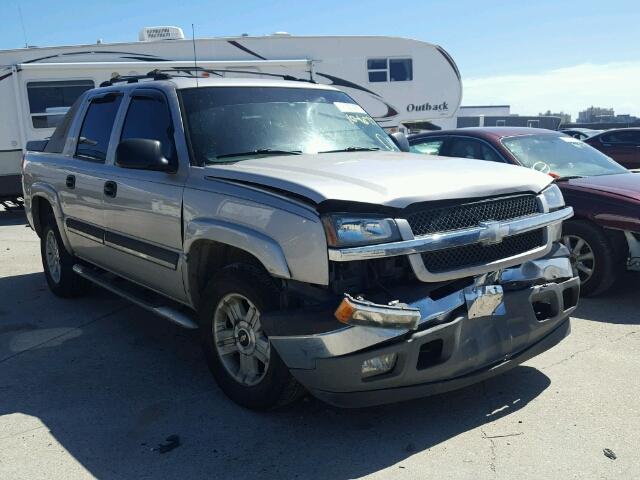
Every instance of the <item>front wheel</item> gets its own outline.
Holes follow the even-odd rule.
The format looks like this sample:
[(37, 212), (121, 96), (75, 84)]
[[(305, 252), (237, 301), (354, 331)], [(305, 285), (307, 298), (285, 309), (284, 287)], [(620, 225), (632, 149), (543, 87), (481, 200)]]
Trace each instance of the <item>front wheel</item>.
[(223, 269), (211, 279), (202, 295), (203, 301), (199, 311), (201, 339), (209, 367), (218, 384), (227, 396), (240, 405), (257, 410), (265, 410), (292, 402), (300, 396), (303, 390), (291, 375), (288, 369), (271, 345), (259, 319), (263, 313), (277, 307), (279, 293), (271, 278), (255, 267), (242, 265), (231, 265)]
[(589, 222), (580, 220), (566, 222), (563, 226), (562, 241), (570, 252), (570, 259), (574, 274), (580, 278), (581, 286), (581, 293), (585, 296), (591, 296), (603, 293), (613, 285), (618, 276), (621, 262), (616, 261), (619, 257), (610, 240), (601, 228)]

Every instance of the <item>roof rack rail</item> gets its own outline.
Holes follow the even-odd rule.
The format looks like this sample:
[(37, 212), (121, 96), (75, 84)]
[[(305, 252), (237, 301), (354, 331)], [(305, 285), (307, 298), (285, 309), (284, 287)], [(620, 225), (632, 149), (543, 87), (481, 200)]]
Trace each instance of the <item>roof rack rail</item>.
[[(182, 67), (174, 67), (170, 69), (155, 69), (144, 75), (133, 75), (121, 76), (119, 75), (101, 83), (99, 87), (107, 87), (119, 83), (137, 83), (141, 80), (166, 80), (177, 77), (183, 77), (194, 78), (198, 72), (210, 74), (223, 77), (225, 73), (229, 73), (253, 75), (259, 75), (280, 78), (284, 80), (311, 83), (318, 83), (314, 80), (301, 78), (286, 74), (280, 74), (265, 72), (259, 72), (247, 70), (227, 69), (208, 69), (200, 67), (180, 66)], [(178, 75), (181, 73), (186, 73), (190, 75)]]
[(253, 75), (258, 75), (281, 78), (281, 79), (289, 81), (296, 81), (310, 83), (318, 83), (311, 79), (305, 79), (286, 74), (279, 74), (260, 71), (241, 70), (233, 69), (209, 69), (196, 66), (183, 66), (179, 67), (174, 67), (171, 69), (159, 69), (152, 71), (158, 74), (168, 73), (172, 77), (176, 77), (171, 73), (190, 72), (194, 79), (195, 77), (193, 71), (216, 75), (222, 77), (224, 73), (231, 73)]
[(131, 75), (121, 76), (119, 75), (115, 76), (109, 80), (105, 81), (100, 84), (100, 87), (106, 87), (111, 86), (118, 83), (136, 83), (140, 80), (167, 80), (173, 77), (169, 74), (157, 69), (151, 71), (144, 75)]

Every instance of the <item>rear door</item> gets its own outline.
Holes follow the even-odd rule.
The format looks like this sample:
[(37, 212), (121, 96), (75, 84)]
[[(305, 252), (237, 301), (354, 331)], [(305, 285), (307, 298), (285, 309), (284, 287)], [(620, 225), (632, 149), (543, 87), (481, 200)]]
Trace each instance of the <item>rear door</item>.
[(168, 96), (163, 91), (149, 87), (132, 90), (127, 100), (117, 130), (114, 146), (124, 139), (139, 138), (160, 140), (165, 158), (175, 165), (175, 173), (123, 168), (117, 165), (117, 153), (108, 168), (104, 179), (112, 187), (104, 199), (106, 224), (105, 243), (109, 250), (111, 270), (131, 280), (149, 287), (178, 300), (185, 300), (185, 294), (182, 279), (182, 202), (183, 188), (188, 172), (188, 159), (178, 159), (174, 125), (181, 121), (179, 117), (176, 98), (172, 98), (174, 109), (170, 108)]
[(106, 177), (106, 162), (115, 119), (121, 104), (123, 96), (120, 92), (109, 92), (87, 97), (80, 107), (80, 121), (75, 126), (70, 153), (59, 166), (57, 189), (65, 219), (65, 228), (68, 234), (69, 241), (76, 255), (99, 265), (104, 264), (104, 233), (105, 221), (103, 205), (103, 190)]
[(588, 142), (627, 168), (635, 169), (640, 167), (640, 131), (636, 130), (621, 130), (607, 133), (606, 133)]

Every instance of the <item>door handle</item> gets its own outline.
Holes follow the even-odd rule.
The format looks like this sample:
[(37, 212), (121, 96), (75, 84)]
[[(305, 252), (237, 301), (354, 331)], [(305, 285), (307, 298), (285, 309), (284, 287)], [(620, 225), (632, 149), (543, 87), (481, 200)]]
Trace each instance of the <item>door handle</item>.
[(75, 187), (75, 176), (73, 175), (68, 175), (66, 178), (66, 186), (71, 189), (74, 189)]
[(117, 186), (116, 182), (111, 181), (107, 181), (104, 185), (104, 194), (108, 197), (115, 198), (117, 194)]

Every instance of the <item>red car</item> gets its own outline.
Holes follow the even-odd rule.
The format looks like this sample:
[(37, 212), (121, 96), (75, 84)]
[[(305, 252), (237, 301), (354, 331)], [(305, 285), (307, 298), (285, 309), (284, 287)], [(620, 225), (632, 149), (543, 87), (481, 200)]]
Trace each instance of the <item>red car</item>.
[(535, 169), (554, 176), (565, 197), (566, 203), (574, 208), (575, 216), (563, 225), (564, 242), (570, 251), (575, 273), (580, 276), (582, 294), (595, 295), (608, 290), (624, 269), (640, 271), (640, 173), (632, 173), (608, 157), (584, 142), (558, 132), (540, 129), (500, 127), (485, 127), (429, 132), (408, 136), (411, 151), (416, 153), (504, 162)]
[(608, 130), (585, 139), (584, 141), (613, 159), (625, 167), (631, 169), (640, 169), (640, 128), (625, 128)]

